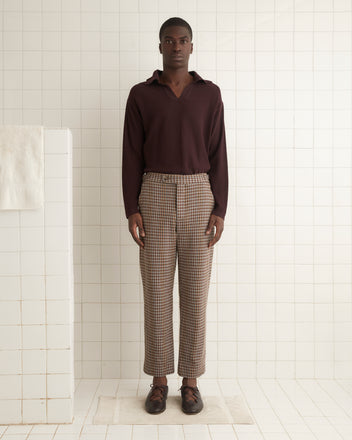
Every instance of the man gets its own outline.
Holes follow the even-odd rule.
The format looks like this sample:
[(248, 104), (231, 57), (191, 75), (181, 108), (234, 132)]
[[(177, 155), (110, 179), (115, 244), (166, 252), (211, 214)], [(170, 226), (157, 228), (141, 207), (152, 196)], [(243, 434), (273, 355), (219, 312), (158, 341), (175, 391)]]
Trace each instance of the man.
[(122, 182), (125, 210), (131, 235), (139, 246), (140, 264), (144, 295), (145, 357), (143, 371), (154, 379), (145, 402), (146, 410), (153, 415), (165, 411), (168, 389), (166, 375), (174, 372), (174, 357), (172, 311), (172, 299), (176, 258), (178, 262), (180, 310), (180, 337), (178, 373), (183, 379), (181, 390), (183, 411), (188, 414), (198, 413), (204, 407), (196, 379), (205, 372), (206, 318), (206, 308), (214, 245), (220, 238), (223, 230), (228, 196), (228, 176), (223, 104), (219, 87), (209, 80), (204, 80), (194, 71), (188, 72), (189, 55), (193, 52), (192, 29), (186, 21), (176, 16), (165, 21), (159, 31), (159, 50), (163, 57), (163, 71), (155, 70), (152, 77), (132, 87), (127, 100), (123, 136)]

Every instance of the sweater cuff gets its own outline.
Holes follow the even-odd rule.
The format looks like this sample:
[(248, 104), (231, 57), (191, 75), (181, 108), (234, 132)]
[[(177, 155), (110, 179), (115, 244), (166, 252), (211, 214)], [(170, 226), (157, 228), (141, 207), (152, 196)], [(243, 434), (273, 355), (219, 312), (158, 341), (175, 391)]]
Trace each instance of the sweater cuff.
[(217, 208), (214, 208), (211, 214), (220, 217), (224, 220), (225, 219), (226, 209), (225, 210), (219, 207), (215, 207)]
[(132, 214), (138, 213), (140, 212), (138, 208), (136, 209), (130, 209), (125, 211), (126, 216), (127, 220)]

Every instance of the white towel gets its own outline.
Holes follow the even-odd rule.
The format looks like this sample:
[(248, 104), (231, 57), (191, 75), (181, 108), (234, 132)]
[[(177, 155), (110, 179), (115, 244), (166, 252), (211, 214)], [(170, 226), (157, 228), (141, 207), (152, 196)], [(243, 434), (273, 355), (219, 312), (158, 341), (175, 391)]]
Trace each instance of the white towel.
[(43, 183), (44, 167), (43, 136), (43, 126), (25, 126), (5, 125), (0, 127), (0, 209), (36, 209), (42, 207), (44, 196), (44, 187)]

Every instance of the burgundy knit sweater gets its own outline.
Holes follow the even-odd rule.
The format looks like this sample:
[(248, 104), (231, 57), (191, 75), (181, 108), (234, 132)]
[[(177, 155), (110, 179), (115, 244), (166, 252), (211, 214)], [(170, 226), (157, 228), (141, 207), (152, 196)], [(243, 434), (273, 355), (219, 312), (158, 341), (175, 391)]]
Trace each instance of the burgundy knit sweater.
[(123, 135), (122, 179), (123, 193), (126, 218), (139, 211), (138, 202), (143, 173), (150, 171), (164, 173), (183, 174), (208, 173), (211, 186), (215, 201), (215, 205), (212, 214), (225, 218), (228, 195), (228, 174), (223, 104), (219, 87), (211, 81), (202, 79), (194, 70), (189, 72), (195, 80), (185, 87), (180, 97), (177, 97), (169, 86), (159, 82), (159, 75), (163, 72), (157, 69), (149, 79), (133, 86), (130, 91), (126, 105)]

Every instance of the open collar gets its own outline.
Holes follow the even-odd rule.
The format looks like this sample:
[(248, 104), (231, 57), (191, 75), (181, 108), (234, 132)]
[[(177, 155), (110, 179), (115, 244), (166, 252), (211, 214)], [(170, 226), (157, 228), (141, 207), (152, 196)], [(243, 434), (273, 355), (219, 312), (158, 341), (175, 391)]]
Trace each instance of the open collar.
[[(156, 69), (151, 77), (146, 80), (146, 84), (151, 84), (155, 82), (155, 81), (161, 84), (159, 80), (160, 79), (160, 75), (162, 72), (161, 70), (157, 69)], [(189, 72), (194, 78), (194, 82), (204, 82), (205, 84), (205, 80), (195, 71), (189, 71)]]

